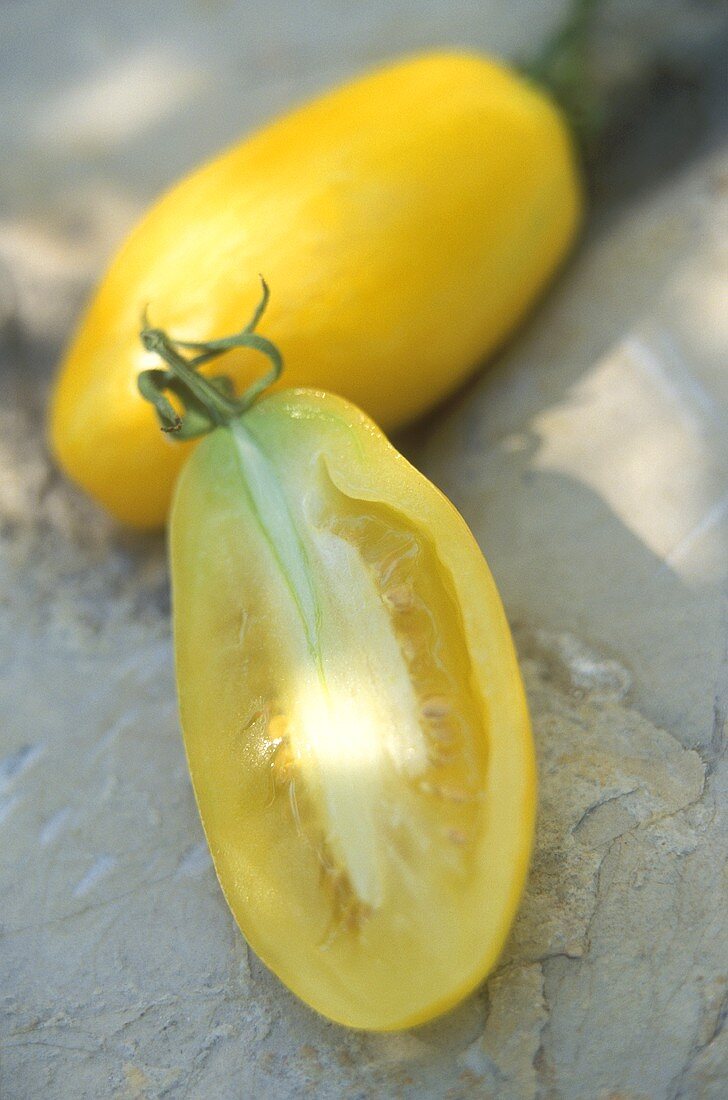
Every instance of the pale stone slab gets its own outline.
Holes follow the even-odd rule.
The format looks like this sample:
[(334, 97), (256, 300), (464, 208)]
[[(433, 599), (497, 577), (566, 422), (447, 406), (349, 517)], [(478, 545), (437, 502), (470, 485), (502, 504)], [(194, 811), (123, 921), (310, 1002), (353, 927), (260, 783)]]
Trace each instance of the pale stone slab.
[[(28, 1), (0, 8), (3, 169), (0, 226), (0, 919), (0, 1096), (13, 1100), (47, 1097), (196, 1100), (388, 1097), (721, 1100), (728, 1092), (728, 917), (725, 726), (728, 686), (726, 575), (728, 541), (725, 162), (712, 154), (600, 220), (543, 304), (498, 364), (403, 442), (406, 451), (461, 507), (491, 562), (516, 632), (538, 745), (541, 791), (536, 853), (524, 903), (500, 967), (481, 991), (445, 1019), (400, 1036), (357, 1035), (324, 1022), (295, 1000), (249, 953), (222, 900), (203, 840), (185, 768), (174, 699), (163, 542), (124, 534), (76, 494), (52, 468), (42, 443), (42, 391), (81, 301), (113, 247), (156, 191), (188, 166), (298, 97), (388, 55), (448, 41), (511, 54), (528, 52), (564, 11), (561, 2), (477, 5), (464, 0), (340, 5), (151, 3), (144, 6)], [(720, 24), (718, 5), (613, 3), (606, 14), (604, 84), (638, 85), (651, 59), (706, 51)]]
[(726, 159), (717, 155), (625, 211), (619, 222), (595, 230), (537, 316), (496, 368), (481, 377), (411, 454), (456, 502), (481, 541), (513, 616), (546, 629), (586, 637), (608, 653), (620, 654), (634, 681), (635, 698), (656, 721), (674, 731), (686, 743), (710, 749), (716, 688), (725, 668), (721, 640), (726, 625), (723, 597), (728, 531), (728, 403), (726, 295)]

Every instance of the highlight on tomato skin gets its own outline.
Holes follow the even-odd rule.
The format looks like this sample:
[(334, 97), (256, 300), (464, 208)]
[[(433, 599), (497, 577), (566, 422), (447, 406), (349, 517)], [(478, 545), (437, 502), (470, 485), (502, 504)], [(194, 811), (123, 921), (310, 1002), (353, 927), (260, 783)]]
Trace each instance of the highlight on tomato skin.
[(472, 536), (453, 506), (394, 450), (371, 421), (343, 399), (309, 390), (275, 392), (203, 440), (185, 466), (176, 491), (170, 531), (178, 689), (185, 744), (198, 807), (223, 892), (249, 944), (288, 987), (315, 1010), (340, 1024), (372, 1030), (394, 1030), (422, 1023), (453, 1006), (485, 978), (502, 949), (523, 889), (534, 829), (535, 771), (528, 716), (510, 633), (493, 580)]

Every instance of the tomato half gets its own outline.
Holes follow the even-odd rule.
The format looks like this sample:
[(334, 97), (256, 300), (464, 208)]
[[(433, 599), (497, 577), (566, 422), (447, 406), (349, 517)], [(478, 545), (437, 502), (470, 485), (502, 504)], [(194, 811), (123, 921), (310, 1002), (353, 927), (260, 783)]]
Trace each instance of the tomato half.
[(488, 567), (465, 523), (449, 502), (399, 455), (370, 420), (344, 400), (313, 390), (276, 391), (204, 439), (185, 466), (176, 491), (171, 523), (176, 662), (182, 725), (196, 798), (222, 889), (244, 935), (263, 961), (305, 1002), (332, 1020), (358, 1028), (389, 1030), (421, 1023), (452, 1006), (482, 980), (501, 951), (523, 888), (534, 828), (535, 770), (527, 710), (509, 629)]

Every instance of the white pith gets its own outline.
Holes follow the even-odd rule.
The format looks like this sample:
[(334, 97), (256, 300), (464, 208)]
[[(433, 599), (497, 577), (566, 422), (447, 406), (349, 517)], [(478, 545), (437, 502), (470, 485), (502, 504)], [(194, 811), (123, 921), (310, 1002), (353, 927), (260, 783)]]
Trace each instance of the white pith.
[(373, 911), (385, 902), (387, 867), (407, 868), (398, 854), (397, 835), (406, 828), (408, 845), (427, 846), (427, 836), (416, 835), (408, 823), (417, 819), (401, 805), (402, 778), (416, 779), (429, 765), (427, 738), (423, 730), (419, 703), (392, 619), (392, 609), (377, 587), (376, 578), (353, 545), (315, 520), (317, 509), (283, 482), (272, 462), (246, 430), (233, 432), (241, 467), (257, 516), (264, 517), (266, 540), (296, 604), (306, 639), (307, 657), (294, 672), (285, 709), (286, 747), (314, 805), (325, 842), (327, 857), (345, 877), (359, 904)]

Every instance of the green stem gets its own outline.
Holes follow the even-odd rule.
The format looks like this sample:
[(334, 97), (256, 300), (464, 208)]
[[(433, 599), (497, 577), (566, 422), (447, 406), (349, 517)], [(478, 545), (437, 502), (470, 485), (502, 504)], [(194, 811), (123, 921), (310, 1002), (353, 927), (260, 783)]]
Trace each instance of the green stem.
[(209, 381), (204, 376), (197, 374), (194, 366), (195, 360), (187, 361), (176, 351), (174, 343), (162, 329), (147, 329), (142, 330), (141, 338), (146, 350), (157, 354), (168, 366), (173, 376), (201, 403), (206, 406), (212, 419), (217, 423), (223, 423), (236, 414), (235, 402), (228, 399)]
[(563, 23), (547, 41), (538, 55), (529, 62), (521, 66), (522, 73), (535, 84), (547, 91), (559, 105), (566, 116), (576, 139), (583, 151), (588, 151), (602, 124), (603, 112), (597, 98), (591, 72), (589, 50), (596, 12), (601, 0), (572, 0), (569, 12)]
[[(154, 406), (163, 431), (175, 433), (178, 439), (192, 439), (242, 415), (270, 385), (277, 381), (283, 369), (282, 357), (274, 344), (254, 331), (268, 303), (270, 289), (262, 278), (263, 293), (250, 321), (241, 331), (225, 338), (204, 342), (174, 340), (163, 329), (150, 327), (145, 311), (140, 337), (145, 349), (157, 355), (166, 365), (167, 369), (156, 368), (144, 371), (138, 377), (139, 393)], [(225, 377), (209, 378), (199, 373), (200, 367), (234, 349), (244, 347), (259, 351), (271, 361), (271, 369), (264, 377), (252, 383), (240, 397), (234, 397), (231, 380)], [(183, 416), (178, 415), (167, 396), (167, 392), (174, 394), (184, 407)], [(195, 357), (187, 358), (181, 354), (182, 350), (199, 352)]]

